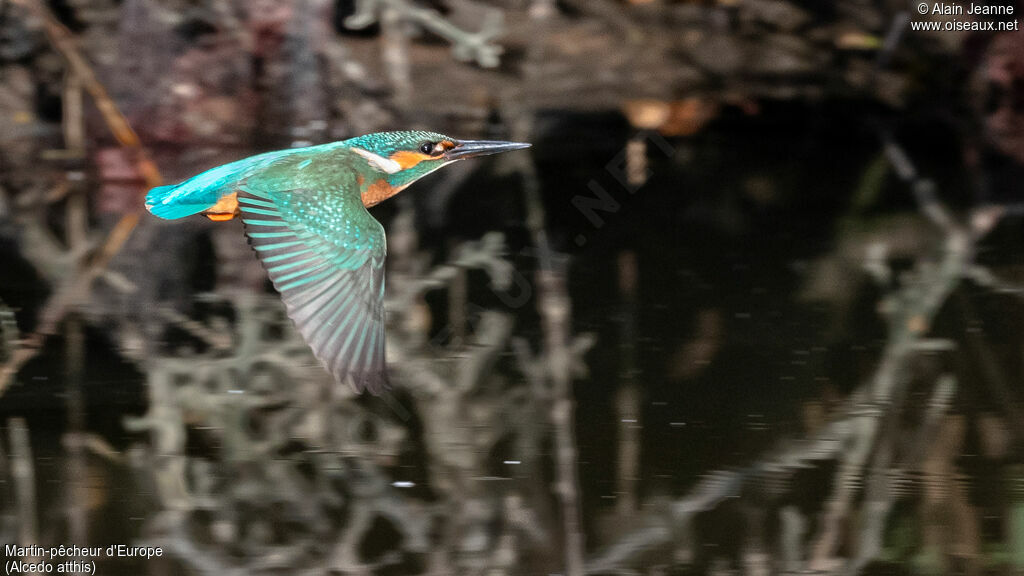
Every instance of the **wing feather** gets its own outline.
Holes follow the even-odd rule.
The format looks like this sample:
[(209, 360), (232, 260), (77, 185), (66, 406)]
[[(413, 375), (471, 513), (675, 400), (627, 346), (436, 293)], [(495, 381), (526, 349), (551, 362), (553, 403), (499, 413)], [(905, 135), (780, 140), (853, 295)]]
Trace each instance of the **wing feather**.
[(385, 315), (383, 300), (385, 241), (383, 228), (364, 208), (356, 193), (354, 203), (343, 197), (345, 192), (310, 188), (276, 189), (273, 181), (251, 179), (239, 188), (238, 199), (242, 220), (251, 244), (284, 302), (289, 316), (318, 359), (339, 382), (348, 382), (358, 393), (366, 389), (377, 395), (387, 387), (384, 326)]

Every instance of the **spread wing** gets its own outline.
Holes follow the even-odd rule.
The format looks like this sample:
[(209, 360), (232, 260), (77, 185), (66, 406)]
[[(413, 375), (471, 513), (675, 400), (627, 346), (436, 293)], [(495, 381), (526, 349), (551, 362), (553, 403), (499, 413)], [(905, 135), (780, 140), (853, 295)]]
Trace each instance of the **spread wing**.
[(366, 389), (377, 395), (387, 387), (385, 358), (384, 263), (386, 248), (383, 227), (362, 206), (353, 175), (352, 182), (330, 182), (331, 186), (274, 189), (283, 185), (317, 185), (313, 178), (252, 178), (241, 186), (238, 195), (239, 207), (247, 236), (284, 302), (289, 316), (318, 359), (339, 382), (348, 382), (358, 393)]

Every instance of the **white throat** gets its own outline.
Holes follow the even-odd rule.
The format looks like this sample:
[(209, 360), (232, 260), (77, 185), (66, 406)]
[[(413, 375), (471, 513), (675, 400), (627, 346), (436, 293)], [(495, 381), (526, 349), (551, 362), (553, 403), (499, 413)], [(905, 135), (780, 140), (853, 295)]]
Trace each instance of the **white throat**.
[(351, 146), (350, 150), (363, 157), (374, 167), (389, 174), (394, 174), (398, 172), (402, 169), (401, 165), (397, 162), (389, 158), (386, 158), (361, 148)]

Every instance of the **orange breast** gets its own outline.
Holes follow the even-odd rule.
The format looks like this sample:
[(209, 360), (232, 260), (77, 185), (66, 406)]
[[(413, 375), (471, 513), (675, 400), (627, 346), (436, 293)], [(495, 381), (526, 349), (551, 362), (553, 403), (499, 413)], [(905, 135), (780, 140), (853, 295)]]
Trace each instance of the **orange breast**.
[(405, 187), (395, 187), (391, 185), (384, 179), (379, 179), (362, 192), (361, 197), (364, 206), (369, 207), (373, 206), (399, 193)]

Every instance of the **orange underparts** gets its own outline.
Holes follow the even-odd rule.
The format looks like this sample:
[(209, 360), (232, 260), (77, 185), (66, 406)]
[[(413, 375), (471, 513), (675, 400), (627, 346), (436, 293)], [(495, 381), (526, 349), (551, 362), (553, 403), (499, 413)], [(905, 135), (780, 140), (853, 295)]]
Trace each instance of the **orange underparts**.
[(361, 197), (364, 206), (369, 207), (373, 206), (399, 193), (405, 187), (395, 187), (391, 185), (384, 179), (379, 179), (362, 192)]
[(208, 218), (213, 221), (228, 221), (234, 218), (238, 213), (238, 209), (237, 192), (224, 196), (219, 199), (217, 203), (202, 213)]
[[(216, 204), (207, 209), (203, 213), (209, 220), (219, 222), (233, 220), (239, 213), (237, 192), (221, 197)], [(399, 193), (404, 187), (392, 187), (384, 178), (375, 182), (361, 194), (362, 203), (367, 207), (373, 206)], [(358, 176), (361, 185), (363, 179), (362, 174)]]

